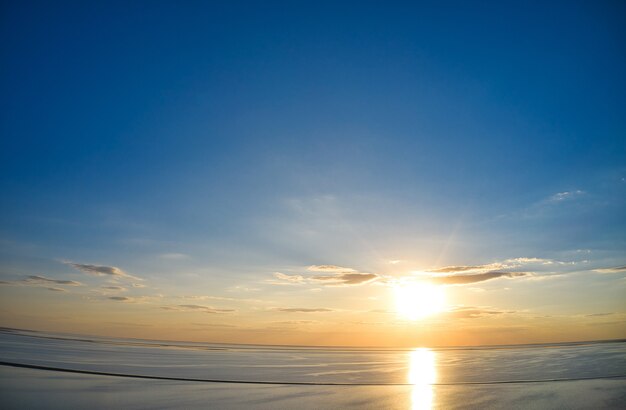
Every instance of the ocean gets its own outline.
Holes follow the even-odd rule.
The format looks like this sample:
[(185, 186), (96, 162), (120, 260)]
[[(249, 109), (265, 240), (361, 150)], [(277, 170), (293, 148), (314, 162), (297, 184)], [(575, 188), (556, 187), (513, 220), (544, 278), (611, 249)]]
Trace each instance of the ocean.
[(626, 340), (555, 344), (439, 348), (418, 347), (414, 349), (277, 346), (156, 341), (83, 336), (12, 329), (0, 329), (0, 406), (4, 409), (122, 409), (214, 408), (219, 409), (480, 409), (622, 409), (626, 408)]

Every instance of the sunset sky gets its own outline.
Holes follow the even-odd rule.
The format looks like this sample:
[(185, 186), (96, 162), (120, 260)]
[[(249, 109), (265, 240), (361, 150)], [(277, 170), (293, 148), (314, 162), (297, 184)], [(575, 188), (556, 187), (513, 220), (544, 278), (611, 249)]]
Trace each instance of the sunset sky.
[[(114, 336), (219, 342), (322, 345), (397, 346), (504, 344), (626, 338), (626, 3), (615, 1), (519, 2), (343, 2), (19, 2), (1, 5), (0, 236), (0, 326)], [(402, 313), (401, 303), (418, 303), (414, 315)]]

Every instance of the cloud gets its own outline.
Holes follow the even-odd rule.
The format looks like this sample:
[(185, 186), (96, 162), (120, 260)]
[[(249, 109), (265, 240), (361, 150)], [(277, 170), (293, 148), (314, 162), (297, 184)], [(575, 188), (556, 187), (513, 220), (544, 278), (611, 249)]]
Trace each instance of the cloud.
[(119, 286), (102, 286), (103, 289), (111, 290), (126, 291), (127, 291), (127, 289), (123, 287)]
[(284, 274), (280, 272), (276, 272), (272, 275), (276, 278), (280, 280), (292, 283), (303, 283), (305, 282), (305, 278), (301, 275), (292, 275)]
[(486, 269), (487, 265), (477, 265), (475, 266), (448, 266), (440, 268), (428, 270), (428, 272), (439, 273), (452, 273), (459, 272), (474, 271)]
[[(520, 265), (527, 264), (531, 264), (535, 263), (547, 265), (555, 263), (555, 261), (548, 259), (532, 257), (517, 257), (519, 258), (514, 258), (508, 259), (504, 262), (509, 263), (511, 263)], [(562, 262), (556, 262), (562, 264), (564, 263)]]
[(300, 325), (317, 324), (322, 323), (322, 322), (314, 320), (293, 320), (289, 321), (281, 321), (271, 322), (272, 324), (279, 325)]
[(307, 277), (302, 275), (298, 275), (294, 274), (290, 275), (279, 272), (275, 272), (273, 275), (276, 280), (266, 281), (269, 283), (279, 285), (314, 283), (321, 283), (327, 286), (342, 286), (359, 285), (371, 282), (379, 279), (379, 275), (371, 273), (360, 273), (354, 269), (333, 265), (312, 265), (307, 268), (307, 271), (314, 272), (322, 272), (327, 274)]
[(512, 260), (508, 260), (504, 262), (496, 262), (487, 264), (477, 265), (446, 266), (444, 267), (432, 269), (427, 270), (427, 272), (434, 273), (467, 273), (472, 272), (477, 273), (481, 273), (508, 268), (515, 265), (511, 265)]
[(581, 190), (574, 190), (572, 191), (566, 191), (554, 194), (548, 198), (549, 203), (550, 202), (559, 202), (573, 199), (581, 195), (585, 194), (585, 192)]
[(459, 265), (441, 267), (427, 270), (426, 272), (435, 273), (467, 273), (471, 272), (476, 273), (481, 273), (499, 270), (518, 268), (522, 266), (533, 265), (575, 265), (577, 262), (565, 262), (549, 259), (533, 257), (518, 257), (507, 259), (502, 261), (479, 265)]
[(507, 214), (498, 216), (498, 219), (502, 218), (511, 219), (524, 219), (528, 220), (539, 219), (556, 215), (557, 211), (561, 216), (565, 213), (578, 212), (584, 209), (584, 200), (587, 193), (582, 190), (576, 189), (573, 190), (558, 192), (543, 198), (522, 208)]
[(191, 304), (181, 304), (183, 305), (163, 306), (162, 305), (161, 309), (175, 311), (199, 311), (205, 313), (217, 314), (222, 313), (231, 313), (237, 311), (234, 309), (221, 309), (210, 306)]
[(317, 272), (340, 272), (344, 273), (355, 272), (355, 270), (351, 268), (349, 268), (333, 265), (312, 265), (307, 268), (308, 271)]
[(88, 264), (83, 264), (71, 262), (64, 262), (64, 263), (82, 272), (98, 276), (105, 276), (120, 277), (131, 278), (137, 280), (141, 280), (141, 279), (128, 274), (119, 268), (112, 266), (107, 266)]
[(378, 274), (366, 273), (341, 273), (335, 275), (315, 276), (310, 279), (317, 281), (321, 281), (328, 285), (338, 286), (342, 286), (359, 285), (371, 282), (379, 278)]
[(43, 276), (31, 275), (22, 281), (23, 283), (32, 284), (54, 284), (72, 286), (83, 286), (83, 284), (79, 282), (70, 280), (59, 280), (55, 279), (47, 278)]
[(54, 287), (47, 287), (46, 289), (51, 291), (60, 292), (67, 292), (67, 290), (62, 288)]
[[(440, 274), (451, 274), (443, 276), (435, 276), (436, 278), (440, 277), (447, 278), (452, 276), (457, 277), (471, 276), (476, 281), (488, 280), (497, 277), (533, 276), (530, 272), (542, 272), (547, 274), (546, 269), (553, 269), (556, 267), (565, 267), (578, 264), (575, 262), (566, 262), (550, 259), (531, 257), (516, 257), (481, 265), (457, 265), (447, 266), (429, 269), (424, 272), (413, 272), (422, 275), (431, 273)], [(441, 279), (442, 281), (453, 280), (455, 279)], [(481, 274), (488, 274), (483, 276), (478, 276)]]
[(446, 313), (447, 318), (448, 317), (460, 319), (470, 319), (488, 316), (515, 313), (514, 311), (505, 311), (492, 308), (478, 307), (458, 307)]
[(230, 324), (214, 323), (191, 323), (192, 326), (201, 327), (210, 327), (229, 328), (234, 328), (238, 327), (238, 326)]
[(179, 307), (189, 309), (205, 309), (209, 308), (208, 306), (191, 304), (186, 304), (182, 305), (178, 305)]
[(598, 269), (594, 269), (594, 272), (603, 273), (617, 273), (626, 272), (626, 266), (618, 266), (616, 267), (602, 268)]
[(325, 308), (275, 308), (272, 310), (281, 311), (279, 312), (300, 313), (317, 313), (330, 312), (334, 311), (333, 309)]
[(118, 301), (132, 301), (132, 298), (128, 297), (120, 296), (112, 296), (107, 298), (113, 300)]
[(507, 278), (513, 278), (531, 276), (531, 273), (525, 272), (513, 272), (494, 271), (475, 274), (465, 274), (442, 276), (434, 276), (429, 278), (430, 282), (441, 285), (463, 285), (485, 281), (504, 277)]

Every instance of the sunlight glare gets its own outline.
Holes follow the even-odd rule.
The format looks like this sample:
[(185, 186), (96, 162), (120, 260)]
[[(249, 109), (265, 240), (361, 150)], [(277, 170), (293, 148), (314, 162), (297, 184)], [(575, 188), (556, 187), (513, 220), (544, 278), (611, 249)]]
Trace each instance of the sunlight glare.
[(436, 382), (437, 377), (435, 352), (429, 349), (424, 348), (420, 348), (410, 352), (409, 364), (408, 382), (413, 385), (411, 396), (411, 406), (412, 410), (424, 410), (433, 408), (434, 392), (432, 384)]
[(396, 309), (397, 313), (410, 320), (415, 320), (423, 318), (439, 312), (443, 310), (445, 306), (445, 297), (443, 287), (424, 283), (406, 283), (395, 286), (395, 293)]

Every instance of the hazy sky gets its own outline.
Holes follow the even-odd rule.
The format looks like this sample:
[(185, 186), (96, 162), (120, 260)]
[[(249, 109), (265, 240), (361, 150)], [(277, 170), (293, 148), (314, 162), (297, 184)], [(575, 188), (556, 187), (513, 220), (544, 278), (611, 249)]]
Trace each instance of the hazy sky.
[[(262, 343), (385, 345), (442, 345), (626, 338), (626, 7), (621, 1), (513, 2), (280, 2), (40, 2), (4, 2), (0, 15), (1, 57), (0, 190), (0, 326), (136, 337)], [(445, 311), (414, 322), (395, 313), (394, 286), (414, 280), (430, 282), (446, 291)]]

